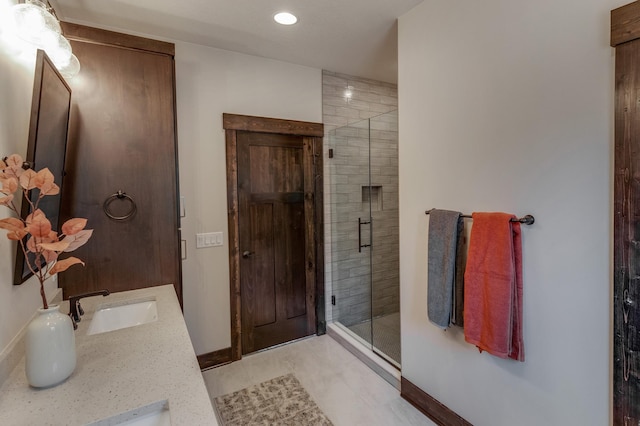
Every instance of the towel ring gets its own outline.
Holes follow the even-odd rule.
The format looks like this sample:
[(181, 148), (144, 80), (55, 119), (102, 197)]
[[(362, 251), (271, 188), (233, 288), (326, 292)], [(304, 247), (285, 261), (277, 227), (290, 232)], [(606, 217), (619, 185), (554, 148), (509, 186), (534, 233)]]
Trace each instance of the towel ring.
[[(104, 201), (103, 206), (104, 213), (110, 218), (114, 220), (122, 221), (128, 219), (134, 215), (137, 211), (137, 207), (135, 202), (132, 197), (128, 195), (124, 192), (118, 189), (117, 193), (111, 195)], [(111, 213), (109, 209), (112, 202), (117, 199), (125, 199), (130, 202), (131, 207), (129, 211), (124, 215), (120, 216), (116, 216)]]

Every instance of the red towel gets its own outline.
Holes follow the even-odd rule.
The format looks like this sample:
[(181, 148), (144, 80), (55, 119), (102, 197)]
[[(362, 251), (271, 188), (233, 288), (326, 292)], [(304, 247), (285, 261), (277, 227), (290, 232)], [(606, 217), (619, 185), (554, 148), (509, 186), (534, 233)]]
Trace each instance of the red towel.
[(473, 213), (473, 226), (471, 232), (467, 262), (464, 279), (464, 332), (466, 341), (498, 357), (524, 361), (524, 351), (522, 325), (522, 298), (523, 294), (521, 230), (519, 222), (509, 222), (515, 216), (505, 213)]

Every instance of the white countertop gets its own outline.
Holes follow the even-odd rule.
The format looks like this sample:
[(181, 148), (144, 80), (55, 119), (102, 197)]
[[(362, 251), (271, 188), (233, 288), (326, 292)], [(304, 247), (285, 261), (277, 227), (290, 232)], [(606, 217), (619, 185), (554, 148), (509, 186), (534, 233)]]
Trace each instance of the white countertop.
[[(30, 425), (80, 426), (103, 420), (162, 401), (167, 401), (172, 425), (207, 426), (218, 425), (199, 367), (173, 286), (166, 285), (112, 294), (106, 297), (98, 296), (82, 299), (81, 303), (85, 311), (76, 333), (77, 365), (74, 372), (63, 384), (47, 389), (36, 389), (29, 386), (26, 379), (23, 359), (0, 388), (0, 426)], [(103, 305), (125, 300), (143, 299), (155, 296), (158, 312), (158, 321), (96, 335), (87, 335), (87, 330), (95, 310)], [(68, 312), (68, 303), (63, 302), (61, 312)]]

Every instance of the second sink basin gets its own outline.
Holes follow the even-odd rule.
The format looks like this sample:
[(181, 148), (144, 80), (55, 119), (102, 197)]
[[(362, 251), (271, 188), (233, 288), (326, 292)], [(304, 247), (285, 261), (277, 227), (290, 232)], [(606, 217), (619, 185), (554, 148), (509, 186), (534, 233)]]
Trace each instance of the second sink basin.
[(118, 414), (106, 419), (91, 423), (86, 426), (171, 426), (171, 420), (168, 401), (160, 401), (123, 413)]
[(102, 307), (95, 311), (93, 318), (89, 326), (87, 334), (91, 335), (135, 326), (156, 321), (158, 318), (156, 300), (137, 301), (125, 302), (121, 304)]

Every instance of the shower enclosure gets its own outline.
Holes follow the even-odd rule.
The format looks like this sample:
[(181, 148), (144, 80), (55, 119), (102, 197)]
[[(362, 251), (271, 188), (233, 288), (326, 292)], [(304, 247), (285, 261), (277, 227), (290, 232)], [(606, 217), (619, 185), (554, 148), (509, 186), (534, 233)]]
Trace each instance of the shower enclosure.
[(330, 215), (328, 227), (331, 247), (328, 257), (330, 275), (331, 307), (331, 321), (399, 369), (400, 362), (399, 267), (398, 176), (398, 119), (397, 110), (333, 130), (329, 133), (328, 142), (329, 155), (328, 164)]

